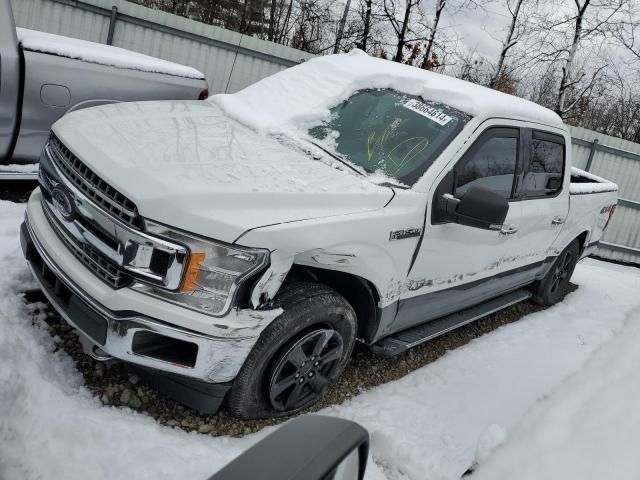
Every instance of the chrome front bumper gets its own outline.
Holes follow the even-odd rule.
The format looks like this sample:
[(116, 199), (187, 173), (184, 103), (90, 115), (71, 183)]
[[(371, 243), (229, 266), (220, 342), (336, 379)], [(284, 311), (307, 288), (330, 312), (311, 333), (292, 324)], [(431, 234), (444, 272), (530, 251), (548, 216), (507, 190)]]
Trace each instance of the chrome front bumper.
[(228, 382), (236, 376), (258, 337), (222, 338), (201, 334), (132, 312), (115, 312), (109, 310), (92, 299), (55, 263), (35, 234), (27, 215), (21, 229), (21, 243), (24, 254), (34, 275), (48, 299), (61, 316), (84, 337), (85, 343), (93, 344), (109, 356), (137, 365), (210, 383)]

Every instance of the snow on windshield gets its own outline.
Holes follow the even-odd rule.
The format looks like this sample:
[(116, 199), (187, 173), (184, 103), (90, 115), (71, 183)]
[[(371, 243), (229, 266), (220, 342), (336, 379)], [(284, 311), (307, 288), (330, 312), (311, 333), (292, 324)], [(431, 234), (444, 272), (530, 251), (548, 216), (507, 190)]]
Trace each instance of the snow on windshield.
[(124, 49), (63, 36), (57, 35), (21, 28), (16, 28), (18, 38), (24, 49), (32, 51), (41, 52), (80, 60), (91, 63), (154, 73), (159, 73), (195, 79), (205, 79), (204, 75), (196, 69)]
[(264, 79), (235, 94), (212, 96), (209, 100), (220, 105), (228, 115), (260, 132), (272, 134), (298, 132), (330, 118), (330, 109), (345, 101), (357, 91), (369, 89), (392, 89), (427, 100), (443, 103), (470, 115), (517, 116), (562, 127), (562, 121), (555, 113), (531, 102), (477, 85), (450, 77), (385, 60), (373, 58), (358, 50), (345, 54), (317, 57)]

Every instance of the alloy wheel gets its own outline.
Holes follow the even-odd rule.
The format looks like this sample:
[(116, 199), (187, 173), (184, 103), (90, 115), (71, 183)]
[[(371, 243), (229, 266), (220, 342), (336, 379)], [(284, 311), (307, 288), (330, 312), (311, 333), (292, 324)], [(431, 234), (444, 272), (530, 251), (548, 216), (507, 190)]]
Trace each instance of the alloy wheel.
[(341, 335), (335, 330), (327, 328), (310, 331), (294, 343), (284, 354), (276, 364), (272, 374), (269, 386), (269, 396), (272, 406), (279, 411), (295, 410), (316, 399), (324, 393), (335, 373), (342, 357), (344, 343)]
[(550, 288), (550, 292), (553, 293), (559, 288), (568, 277), (570, 272), (573, 259), (573, 255), (570, 251), (566, 251), (562, 257), (558, 259), (558, 261), (554, 267), (554, 272), (553, 270)]

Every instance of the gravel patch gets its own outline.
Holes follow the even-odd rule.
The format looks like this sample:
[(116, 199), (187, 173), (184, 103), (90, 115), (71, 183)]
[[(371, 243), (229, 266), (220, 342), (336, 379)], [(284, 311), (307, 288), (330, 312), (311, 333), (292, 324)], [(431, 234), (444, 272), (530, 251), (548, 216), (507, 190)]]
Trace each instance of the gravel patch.
[(0, 181), (0, 199), (7, 200), (19, 203), (23, 203), (27, 201), (31, 193), (37, 186), (37, 181), (33, 180), (7, 180), (5, 181)]
[[(130, 408), (153, 418), (160, 424), (213, 436), (242, 436), (259, 430), (266, 426), (282, 423), (286, 418), (259, 420), (243, 420), (231, 417), (223, 407), (216, 415), (201, 415), (177, 402), (164, 396), (145, 384), (127, 364), (115, 361), (104, 363), (96, 361), (83, 353), (78, 337), (74, 330), (63, 321), (39, 291), (25, 292), (25, 300), (34, 320), (44, 319), (58, 349), (62, 349), (73, 359), (83, 376), (87, 388), (105, 405), (120, 408)], [(363, 344), (356, 345), (352, 358), (342, 375), (321, 401), (308, 411), (316, 411), (330, 405), (341, 403), (362, 392), (401, 377), (440, 358), (448, 351), (453, 350), (497, 328), (515, 321), (526, 315), (539, 311), (544, 308), (527, 301), (510, 307), (434, 339), (393, 358), (389, 358), (373, 355)], [(576, 285), (571, 284), (568, 293), (577, 289)]]

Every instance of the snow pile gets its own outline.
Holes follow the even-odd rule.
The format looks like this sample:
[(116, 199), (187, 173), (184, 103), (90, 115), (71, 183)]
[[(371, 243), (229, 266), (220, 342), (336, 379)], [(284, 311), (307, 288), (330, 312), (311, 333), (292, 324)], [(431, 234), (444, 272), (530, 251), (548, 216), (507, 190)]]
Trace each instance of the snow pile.
[(330, 108), (349, 98), (356, 91), (369, 88), (390, 88), (430, 100), (442, 102), (474, 116), (481, 115), (520, 117), (564, 128), (561, 119), (552, 111), (528, 101), (458, 79), (385, 60), (371, 57), (358, 49), (346, 54), (317, 57), (264, 79), (235, 94), (214, 96), (209, 99), (221, 105), (227, 114), (256, 130), (267, 133), (283, 133), (316, 123), (328, 117)]
[(45, 328), (34, 328), (18, 291), (35, 287), (21, 254), (18, 239), (18, 230), (25, 206), (2, 201), (0, 205), (0, 288), (0, 412), (0, 478), (4, 480), (53, 479), (148, 479), (206, 478), (263, 436), (266, 432), (241, 439), (215, 439), (161, 427), (151, 419), (130, 411), (103, 407), (82, 385), (82, 378), (69, 357), (62, 351), (54, 352), (55, 344)]
[[(570, 374), (578, 370), (598, 346), (612, 339), (631, 315), (640, 321), (640, 272), (636, 269), (587, 260), (578, 265), (573, 279), (580, 287), (560, 304), (497, 330), (451, 352), (437, 361), (398, 380), (364, 393), (345, 404), (328, 409), (322, 413), (339, 415), (359, 422), (372, 433), (372, 457), (376, 465), (385, 466), (386, 478), (406, 480), (443, 479), (458, 480), (465, 470), (489, 455), (490, 450), (506, 437), (511, 438), (511, 430), (522, 419), (528, 408), (558, 385)], [(618, 427), (594, 410), (593, 422), (613, 435)], [(582, 461), (586, 463), (599, 462), (599, 458), (585, 455)], [(492, 477), (503, 479), (520, 478), (513, 469), (510, 476)], [(635, 432), (640, 439), (640, 425)], [(582, 478), (577, 475), (559, 478)]]
[(2, 165), (0, 168), (0, 173), (8, 172), (11, 173), (32, 173), (37, 174), (39, 168), (39, 164), (35, 163), (36, 164), (14, 164)]
[(57, 35), (21, 28), (17, 28), (17, 35), (24, 49), (32, 51), (41, 52), (103, 65), (155, 73), (159, 73), (197, 79), (205, 79), (204, 75), (196, 69), (124, 49), (120, 48), (63, 36)]
[(570, 194), (580, 194), (597, 193), (614, 191), (618, 191), (618, 185), (610, 181), (575, 167), (571, 167), (571, 175), (573, 181), (573, 177), (582, 177), (591, 181), (583, 183), (572, 181), (570, 185)]
[[(600, 347), (579, 372), (566, 381), (551, 395), (533, 407), (522, 422), (511, 434), (512, 440), (499, 449), (473, 476), (474, 480), (491, 480), (515, 478), (520, 480), (561, 479), (593, 479), (626, 480), (640, 476), (640, 456), (637, 451), (640, 437), (640, 410), (638, 406), (640, 391), (640, 307), (628, 312), (626, 326), (612, 341)], [(637, 279), (635, 288), (640, 289)]]
[(500, 425), (493, 424), (488, 427), (480, 437), (475, 454), (475, 460), (477, 464), (484, 462), (497, 447), (505, 442), (508, 433)]
[[(392, 480), (457, 479), (471, 465), (488, 457), (486, 469), (498, 461), (502, 452), (512, 452), (521, 464), (543, 461), (546, 455), (554, 457), (550, 465), (562, 465), (559, 450), (566, 448), (576, 474), (550, 470), (530, 478), (621, 478), (625, 471), (614, 468), (635, 468), (625, 478), (636, 478), (638, 471), (633, 449), (640, 432), (634, 400), (638, 397), (640, 327), (630, 327), (640, 321), (639, 270), (587, 260), (578, 266), (574, 279), (581, 287), (559, 305), (527, 317), (473, 341), (401, 379), (363, 393), (345, 403), (319, 412), (357, 420), (371, 432), (372, 447), (366, 480)], [(240, 439), (208, 437), (159, 426), (151, 419), (124, 409), (105, 407), (87, 391), (71, 359), (63, 352), (54, 352), (55, 344), (45, 329), (35, 326), (18, 292), (34, 286), (19, 249), (18, 230), (25, 206), (0, 201), (0, 332), (0, 478), (7, 480), (87, 479), (144, 479), (205, 478), (266, 434), (268, 430)], [(579, 370), (594, 350), (614, 337), (626, 321), (629, 327), (613, 343), (590, 361), (587, 372), (565, 383), (553, 397), (559, 409), (540, 408), (540, 412), (513, 431), (532, 404), (560, 385), (567, 376)], [(510, 467), (486, 478), (510, 478), (521, 469)], [(591, 470), (599, 475), (579, 475), (591, 465), (607, 465), (611, 471)], [(619, 433), (619, 450), (601, 444)], [(529, 455), (524, 444), (531, 441), (539, 453)], [(581, 453), (578, 444), (602, 447)], [(575, 447), (568, 439), (579, 433)]]

